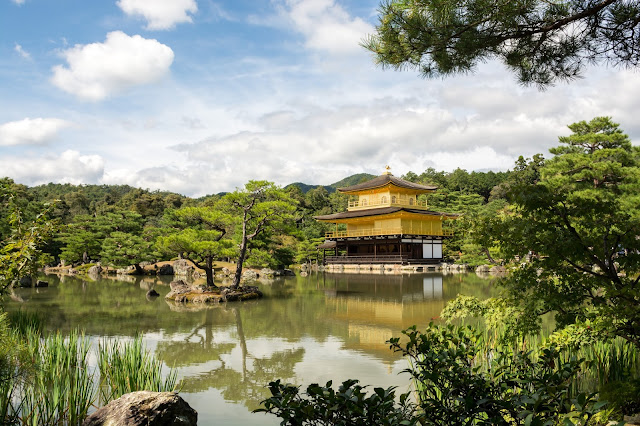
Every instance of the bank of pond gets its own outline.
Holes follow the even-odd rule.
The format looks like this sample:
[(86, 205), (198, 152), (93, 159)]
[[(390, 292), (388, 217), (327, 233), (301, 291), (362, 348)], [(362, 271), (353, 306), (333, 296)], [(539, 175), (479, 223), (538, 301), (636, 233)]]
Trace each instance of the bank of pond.
[[(492, 279), (470, 274), (427, 273), (391, 275), (311, 273), (307, 276), (281, 277), (256, 282), (263, 295), (263, 299), (212, 305), (175, 303), (164, 299), (170, 291), (170, 277), (82, 277), (47, 275), (48, 287), (17, 289), (3, 302), (8, 322), (14, 321), (13, 329), (24, 330), (16, 337), (5, 327), (6, 341), (24, 339), (26, 353), (41, 359), (31, 371), (25, 371), (25, 380), (32, 380), (38, 369), (56, 372), (54, 353), (68, 352), (72, 357), (59, 362), (85, 362), (86, 377), (61, 376), (54, 372), (55, 379), (38, 377), (42, 394), (26, 396), (29, 403), (13, 409), (19, 424), (57, 424), (52, 420), (33, 423), (33, 412), (43, 413), (39, 418), (55, 419), (53, 407), (37, 407), (33, 401), (46, 401), (53, 387), (67, 383), (89, 383), (68, 401), (85, 408), (73, 410), (81, 417), (128, 391), (151, 387), (157, 391), (178, 389), (180, 394), (198, 413), (199, 424), (251, 425), (280, 424), (279, 417), (252, 412), (272, 395), (268, 384), (275, 380), (300, 385), (302, 390), (312, 383), (324, 384), (331, 380), (335, 386), (349, 379), (357, 379), (371, 395), (374, 387), (396, 387), (395, 398), (408, 391), (414, 395), (409, 401), (420, 402), (420, 383), (403, 371), (409, 366), (406, 353), (391, 350), (388, 340), (401, 336), (401, 331), (416, 324), (418, 330), (429, 330), (428, 323), (441, 324), (440, 314), (446, 303), (460, 294), (475, 296), (482, 299), (497, 295), (498, 290)], [(585, 359), (572, 379), (562, 381), (567, 386), (564, 398), (604, 390), (610, 398), (627, 399), (622, 393), (633, 392), (640, 376), (640, 356), (636, 348), (620, 340), (600, 342), (558, 355), (556, 363)], [(474, 366), (489, 371), (493, 357), (502, 350), (531, 351), (531, 363), (537, 363), (545, 343), (543, 337), (530, 338), (512, 348), (503, 347), (492, 338), (495, 330), (485, 330), (475, 341)], [(553, 327), (551, 318), (546, 318), (542, 328), (549, 332)], [(28, 330), (37, 324), (42, 333), (40, 337)], [(631, 413), (635, 408), (632, 399), (624, 409)], [(159, 297), (146, 297), (150, 290), (157, 292)], [(147, 371), (134, 381), (126, 378)], [(86, 354), (74, 361), (72, 353)], [(117, 382), (129, 383), (131, 387), (116, 386)], [(5, 416), (12, 408), (5, 402)]]

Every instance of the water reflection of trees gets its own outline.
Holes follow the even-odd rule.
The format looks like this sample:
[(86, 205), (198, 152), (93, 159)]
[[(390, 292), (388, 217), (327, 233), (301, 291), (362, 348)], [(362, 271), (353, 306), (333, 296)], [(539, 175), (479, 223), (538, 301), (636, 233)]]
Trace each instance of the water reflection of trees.
[[(215, 342), (215, 332), (228, 327), (222, 327), (213, 310), (208, 309), (203, 312), (203, 322), (199, 324), (181, 341), (163, 341), (158, 344), (156, 355), (166, 363), (178, 367), (215, 361), (218, 367), (183, 378), (183, 391), (193, 393), (203, 392), (212, 388), (220, 390), (225, 400), (243, 404), (250, 410), (257, 408), (260, 402), (270, 395), (266, 386), (268, 382), (277, 378), (286, 380), (293, 379), (295, 365), (303, 359), (305, 350), (298, 348), (274, 351), (268, 357), (257, 357), (252, 355), (248, 347), (244, 329), (241, 310), (237, 306), (222, 310), (224, 317), (232, 316), (235, 326), (236, 342)], [(241, 357), (241, 366), (239, 370), (234, 368), (228, 358), (237, 347)]]

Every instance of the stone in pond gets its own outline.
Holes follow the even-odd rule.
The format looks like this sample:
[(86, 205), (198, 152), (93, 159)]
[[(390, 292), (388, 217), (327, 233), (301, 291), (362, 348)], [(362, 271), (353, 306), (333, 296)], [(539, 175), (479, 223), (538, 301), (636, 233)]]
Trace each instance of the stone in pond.
[(190, 407), (176, 392), (158, 392), (140, 391), (126, 394), (98, 410), (85, 419), (82, 426), (197, 426), (197, 412)]

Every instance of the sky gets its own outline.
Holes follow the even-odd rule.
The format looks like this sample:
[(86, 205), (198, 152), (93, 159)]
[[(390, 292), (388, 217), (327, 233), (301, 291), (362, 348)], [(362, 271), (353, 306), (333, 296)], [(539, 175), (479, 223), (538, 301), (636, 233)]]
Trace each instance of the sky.
[(443, 79), (423, 79), (414, 71), (382, 70), (359, 43), (376, 29), (378, 0), (55, 0), (0, 0), (0, 175), (31, 186), (51, 182), (81, 184), (123, 184), (196, 196), (234, 190), (251, 179), (270, 180), (282, 186), (294, 182), (328, 185), (354, 173), (381, 174), (387, 164), (397, 177), (409, 171), (466, 169), (479, 171), (511, 169), (519, 155), (529, 157), (558, 144), (558, 136), (570, 134), (567, 124), (604, 115), (612, 117), (637, 145), (640, 141), (640, 72), (601, 66), (586, 69), (583, 78), (540, 91), (535, 87), (523, 87), (498, 61), (481, 64), (474, 73)]

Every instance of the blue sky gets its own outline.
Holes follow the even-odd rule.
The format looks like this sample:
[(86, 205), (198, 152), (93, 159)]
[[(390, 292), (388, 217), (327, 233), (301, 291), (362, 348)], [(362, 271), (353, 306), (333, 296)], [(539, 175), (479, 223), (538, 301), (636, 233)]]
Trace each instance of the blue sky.
[(640, 107), (640, 76), (637, 71), (600, 67), (586, 70), (584, 79), (539, 91), (534, 87), (522, 87), (497, 63), (482, 64), (474, 74), (426, 81), (413, 72), (384, 71), (374, 65), (370, 54), (357, 44), (376, 26), (378, 1), (352, 0), (100, 0), (0, 0), (0, 174), (29, 185), (51, 182), (126, 184), (147, 188), (174, 191), (193, 196), (231, 190), (251, 179), (268, 179), (282, 185), (296, 181), (326, 185), (353, 173), (364, 172), (379, 174), (388, 163), (395, 175), (427, 169), (506, 170), (519, 155), (530, 156), (557, 144), (557, 135), (567, 134), (566, 124), (603, 115), (612, 116), (637, 144), (640, 139), (640, 123), (635, 116)]

